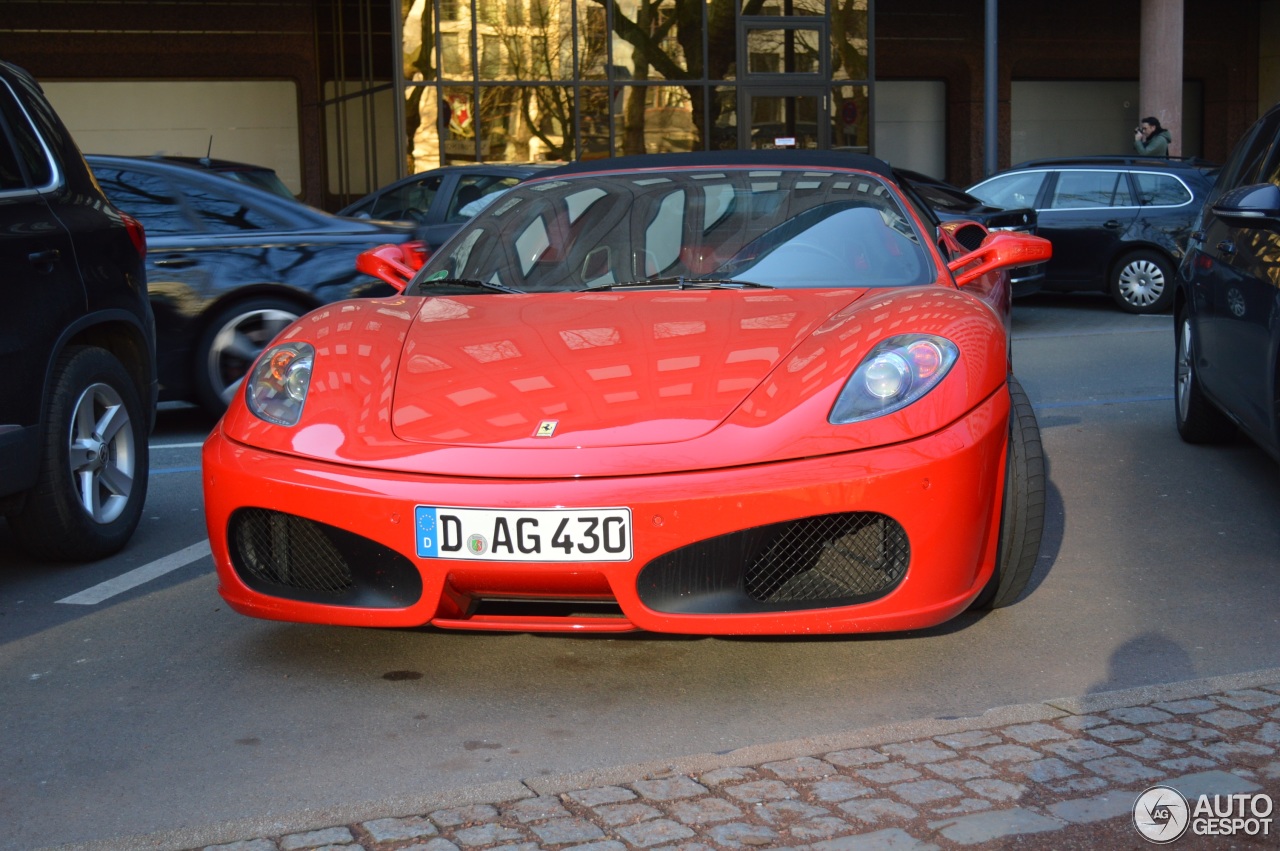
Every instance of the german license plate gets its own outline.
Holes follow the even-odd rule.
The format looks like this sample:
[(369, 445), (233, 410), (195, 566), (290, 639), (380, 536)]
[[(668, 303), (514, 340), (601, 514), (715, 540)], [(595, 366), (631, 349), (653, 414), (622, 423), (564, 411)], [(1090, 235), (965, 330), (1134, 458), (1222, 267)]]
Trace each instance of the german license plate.
[(415, 506), (415, 546), (418, 557), (446, 559), (544, 562), (580, 562), (629, 561), (632, 557), (632, 526), (630, 508), (536, 509), (517, 510), (428, 506)]

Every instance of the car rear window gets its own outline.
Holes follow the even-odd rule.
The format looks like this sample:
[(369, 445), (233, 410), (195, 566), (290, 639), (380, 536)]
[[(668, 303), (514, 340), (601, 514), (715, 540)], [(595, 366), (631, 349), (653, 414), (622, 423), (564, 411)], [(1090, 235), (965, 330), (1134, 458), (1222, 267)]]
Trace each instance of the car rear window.
[(94, 174), (113, 206), (137, 218), (143, 225), (148, 235), (170, 234), (188, 232), (193, 228), (183, 215), (171, 188), (166, 180), (157, 175), (105, 166), (95, 166)]
[(1142, 206), (1175, 206), (1185, 204), (1192, 199), (1191, 193), (1181, 181), (1169, 175), (1155, 173), (1135, 172), (1134, 177), (1138, 185), (1139, 201)]

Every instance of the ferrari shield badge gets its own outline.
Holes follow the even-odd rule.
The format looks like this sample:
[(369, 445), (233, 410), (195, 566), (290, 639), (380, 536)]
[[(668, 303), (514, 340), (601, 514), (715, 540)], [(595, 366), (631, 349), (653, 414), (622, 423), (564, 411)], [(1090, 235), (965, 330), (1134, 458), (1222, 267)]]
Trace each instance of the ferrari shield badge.
[(535, 437), (549, 437), (553, 436), (558, 425), (558, 420), (545, 420), (541, 421), (535, 433)]

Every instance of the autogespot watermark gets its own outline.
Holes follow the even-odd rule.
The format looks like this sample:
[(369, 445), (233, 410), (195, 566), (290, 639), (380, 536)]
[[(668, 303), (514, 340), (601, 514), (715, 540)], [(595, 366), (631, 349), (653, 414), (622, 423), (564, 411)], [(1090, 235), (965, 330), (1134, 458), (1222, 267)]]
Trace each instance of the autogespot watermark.
[(1145, 839), (1157, 844), (1171, 843), (1189, 832), (1198, 836), (1270, 836), (1273, 805), (1271, 797), (1265, 793), (1217, 795), (1201, 794), (1192, 803), (1179, 791), (1169, 786), (1159, 785), (1146, 789), (1134, 802), (1133, 817), (1135, 826)]

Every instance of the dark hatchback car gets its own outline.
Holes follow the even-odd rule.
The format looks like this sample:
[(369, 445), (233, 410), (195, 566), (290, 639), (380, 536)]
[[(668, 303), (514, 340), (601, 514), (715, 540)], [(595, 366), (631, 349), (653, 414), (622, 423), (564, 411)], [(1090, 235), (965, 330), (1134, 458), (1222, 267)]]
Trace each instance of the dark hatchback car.
[(0, 508), (18, 545), (37, 559), (83, 561), (106, 557), (123, 547), (137, 526), (146, 496), (148, 476), (148, 439), (154, 420), (156, 385), (153, 320), (146, 295), (144, 268), (145, 237), (138, 222), (114, 208), (100, 192), (74, 142), (32, 77), (0, 60), (0, 284), (5, 308), (0, 313)]
[[(963, 247), (969, 250), (976, 250), (989, 231), (1008, 231), (1037, 234), (1037, 212), (1029, 207), (1006, 208), (995, 207), (940, 179), (910, 170), (895, 168), (893, 172), (902, 188), (918, 207), (922, 207), (927, 218), (936, 219), (935, 226), (945, 222), (978, 222), (987, 229), (961, 225), (953, 234)], [(1033, 294), (1041, 288), (1045, 272), (1045, 263), (1011, 270), (1013, 295), (1017, 297)]]
[(168, 155), (155, 158), (161, 160), (206, 170), (223, 176), (235, 181), (260, 188), (287, 199), (293, 200), (297, 198), (274, 169), (268, 167), (228, 160), (200, 157)]
[(1280, 461), (1280, 107), (1277, 103), (1244, 135), (1223, 167), (1192, 234), (1186, 257), (1181, 265), (1174, 306), (1176, 342), (1175, 409), (1178, 431), (1190, 443), (1210, 443), (1229, 439), (1239, 429)]
[(413, 222), (419, 226), (422, 239), (432, 248), (438, 248), (478, 210), (476, 202), (499, 193), (547, 168), (561, 163), (541, 164), (483, 164), (446, 166), (415, 174), (383, 187), (340, 210), (339, 216)]
[(1071, 159), (1047, 159), (1026, 162), (969, 187), (968, 192), (990, 204), (1003, 207), (1032, 206), (1038, 214), (1038, 234), (1051, 240), (1055, 252), (1045, 271), (1043, 289), (1058, 291), (1096, 291), (1109, 293), (1121, 309), (1134, 313), (1157, 313), (1167, 311), (1173, 302), (1174, 272), (1183, 256), (1192, 224), (1213, 183), (1216, 167), (1194, 160), (1123, 157), (1087, 157)]
[(263, 346), (285, 325), (321, 304), (350, 297), (390, 293), (386, 285), (355, 270), (356, 255), (380, 244), (412, 242), (416, 231), (411, 225), (344, 219), (202, 169), (156, 159), (90, 155), (86, 158), (111, 202), (140, 220), (146, 229), (148, 288), (156, 320), (161, 400), (195, 401), (218, 416)]

